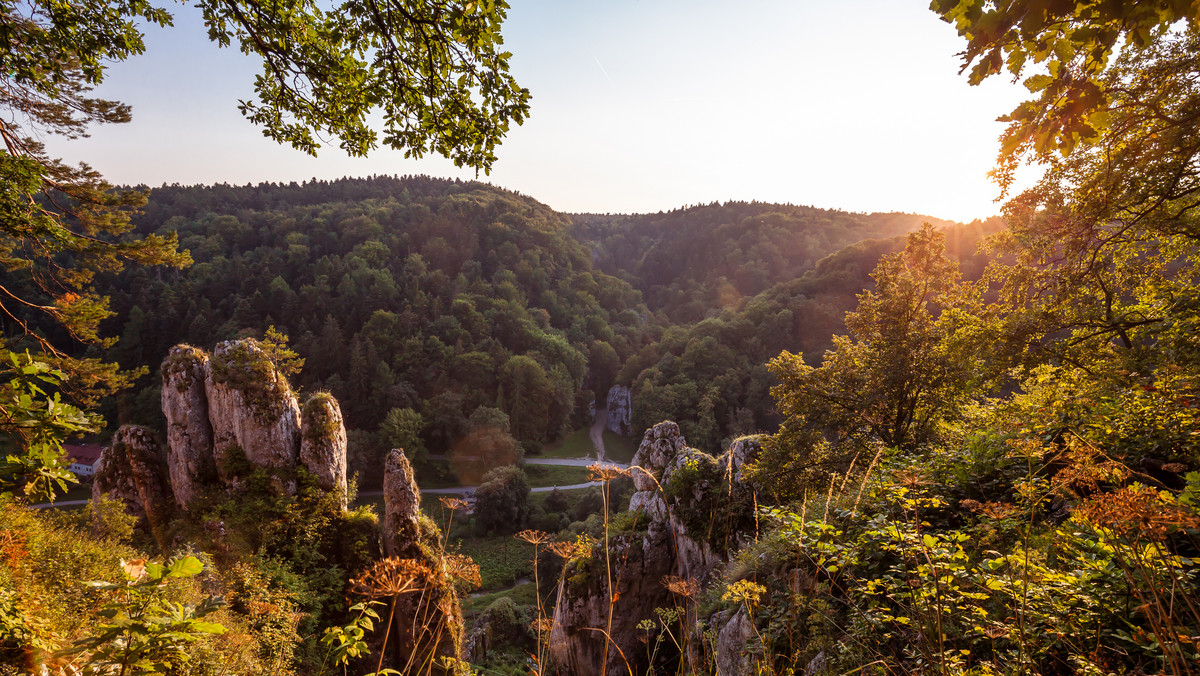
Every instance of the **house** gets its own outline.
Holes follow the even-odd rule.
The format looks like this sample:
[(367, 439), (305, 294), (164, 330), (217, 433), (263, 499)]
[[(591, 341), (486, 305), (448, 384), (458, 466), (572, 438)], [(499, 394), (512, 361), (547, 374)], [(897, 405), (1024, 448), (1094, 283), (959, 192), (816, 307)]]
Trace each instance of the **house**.
[(99, 459), (102, 448), (100, 444), (64, 444), (63, 447), (71, 461), (69, 470), (80, 479), (90, 479), (94, 473), (94, 464)]

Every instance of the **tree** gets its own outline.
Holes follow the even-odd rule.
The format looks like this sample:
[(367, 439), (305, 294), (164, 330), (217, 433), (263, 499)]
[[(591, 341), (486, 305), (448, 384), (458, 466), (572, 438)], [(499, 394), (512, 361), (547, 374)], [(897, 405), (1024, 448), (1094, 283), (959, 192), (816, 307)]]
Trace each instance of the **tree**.
[(484, 533), (498, 532), (513, 533), (520, 529), (525, 523), (529, 514), (529, 496), (531, 491), (524, 473), (520, 468), (513, 466), (505, 466), (492, 469), (483, 476), (481, 484), (475, 493), (476, 503), (474, 511), (477, 529)]
[(873, 439), (893, 447), (910, 448), (929, 440), (937, 424), (966, 394), (969, 374), (974, 371), (969, 352), (953, 340), (959, 319), (958, 313), (945, 309), (958, 290), (957, 265), (944, 257), (944, 236), (929, 225), (909, 235), (904, 252), (885, 256), (872, 274), (877, 288), (860, 293), (858, 308), (845, 316), (849, 335), (834, 337), (834, 349), (826, 353), (820, 368), (805, 364), (802, 356), (785, 351), (767, 366), (780, 381), (771, 391), (785, 420), (772, 445), (782, 454), (808, 456), (820, 439), (812, 430), (826, 431), (834, 438), (863, 442)]
[[(141, 372), (119, 373), (115, 364), (68, 357), (33, 324), (47, 318), (70, 338), (107, 347), (114, 341), (99, 337), (98, 324), (110, 314), (107, 301), (89, 287), (96, 272), (117, 272), (127, 263), (181, 267), (191, 262), (187, 252), (178, 252), (176, 235), (130, 236), (130, 215), (146, 201), (141, 191), (114, 188), (86, 164), (74, 169), (46, 155), (39, 138), (52, 134), (73, 138), (85, 136), (90, 125), (128, 122), (129, 106), (89, 95), (103, 81), (107, 65), (145, 51), (138, 21), (166, 27), (171, 14), (145, 0), (0, 0), (0, 227), (0, 261), (7, 273), (0, 283), (0, 318), (8, 335), (21, 334), (50, 369), (62, 374), (55, 385), (85, 407), (94, 406), (100, 397), (128, 385)], [(494, 149), (512, 122), (520, 123), (528, 113), (529, 94), (508, 75), (508, 53), (499, 50), (506, 2), (443, 2), (431, 0), (348, 0), (332, 8), (311, 0), (267, 4), (243, 0), (206, 0), (199, 3), (212, 40), (225, 47), (237, 41), (243, 52), (261, 57), (264, 71), (256, 78), (257, 101), (240, 103), (242, 113), (269, 137), (315, 155), (319, 137), (336, 138), (345, 152), (362, 156), (382, 143), (416, 157), (434, 151), (464, 165), (488, 171), (495, 159)], [(13, 425), (31, 411), (53, 406), (51, 396), (36, 391), (3, 413), (0, 429), (19, 443), (24, 438)], [(368, 125), (368, 116), (380, 114), (383, 137)], [(27, 458), (40, 457), (34, 448), (23, 449)], [(0, 356), (11, 357), (11, 345)]]
[(410, 408), (392, 408), (386, 415), (379, 427), (378, 434), (381, 446), (388, 448), (401, 448), (414, 464), (423, 464), (426, 459), (427, 452), (420, 435), (424, 425), (424, 421), (420, 413)]
[(1200, 325), (1197, 264), (1200, 253), (1200, 136), (1200, 24), (1200, 8), (1172, 2), (1005, 4), (936, 0), (933, 5), (967, 40), (963, 67), (972, 67), (972, 83), (999, 72), (1002, 63), (1015, 78), (1038, 64), (1044, 68), (1024, 81), (1034, 96), (1009, 114), (996, 174), (1005, 190), (1010, 187), (1014, 169), (1024, 163), (1037, 163), (1046, 168), (1038, 183), (1004, 205), (1009, 229), (997, 245), (1008, 261), (993, 266), (992, 277), (1003, 285), (999, 306), (1006, 315), (1012, 344), (1034, 362), (1051, 360), (1120, 378), (1120, 371), (1146, 373), (1167, 362), (1198, 364), (1193, 336)]

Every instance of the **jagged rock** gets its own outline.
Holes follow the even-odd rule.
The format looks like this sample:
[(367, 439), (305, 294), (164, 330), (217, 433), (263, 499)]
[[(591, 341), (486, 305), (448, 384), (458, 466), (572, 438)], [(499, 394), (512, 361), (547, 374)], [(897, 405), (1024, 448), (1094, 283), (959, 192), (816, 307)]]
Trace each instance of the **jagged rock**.
[(630, 388), (620, 385), (613, 385), (607, 394), (606, 405), (607, 415), (606, 428), (615, 433), (624, 436), (632, 435), (632, 401)]
[(633, 470), (632, 476), (635, 487), (638, 491), (649, 491), (656, 490), (658, 486), (654, 479), (647, 475), (647, 471), (661, 479), (663, 472), (679, 452), (687, 446), (676, 422), (664, 421), (646, 430), (641, 443), (631, 462), (631, 466), (638, 468)]
[(161, 401), (162, 409), (167, 421), (168, 467), (172, 491), (178, 504), (185, 508), (198, 494), (202, 486), (213, 481), (217, 475), (213, 454), (212, 431), (209, 419), (205, 386), (209, 365), (209, 356), (202, 350), (186, 345), (179, 345), (172, 348), (160, 369), (162, 378)]
[(209, 415), (213, 436), (213, 452), (219, 474), (226, 483), (232, 482), (241, 457), (253, 467), (276, 470), (295, 467), (300, 441), (300, 414), (298, 402), (287, 381), (256, 342), (250, 339), (222, 342), (214, 349), (205, 383)]
[(762, 450), (762, 441), (763, 435), (749, 435), (735, 439), (727, 452), (728, 468), (735, 481), (742, 483), (747, 482), (742, 471), (745, 466), (756, 461)]
[(316, 477), (318, 485), (324, 490), (340, 492), (345, 508), (347, 460), (347, 434), (338, 402), (329, 393), (318, 393), (309, 398), (304, 405), (301, 415), (301, 439), (299, 455), (300, 462)]
[[(748, 676), (750, 672), (750, 662), (747, 658), (746, 643), (754, 634), (754, 626), (743, 607), (739, 607), (727, 620), (719, 632), (716, 646), (715, 659), (718, 676)], [(713, 621), (717, 623), (729, 615), (729, 611), (723, 611), (714, 616)]]
[(444, 564), (437, 546), (439, 534), (437, 526), (427, 519), (422, 520), (420, 512), (420, 495), (411, 466), (401, 449), (393, 449), (385, 460), (384, 489), (385, 512), (382, 537), (385, 555), (397, 559), (410, 559), (430, 572), (417, 581), (421, 592), (401, 594), (397, 599), (395, 609), (394, 642), (388, 649), (394, 651), (389, 660), (392, 666), (405, 674), (444, 674), (437, 662), (439, 657), (459, 657), (462, 649), (463, 620), (457, 594), (444, 573)]
[(662, 584), (664, 577), (673, 573), (671, 546), (665, 531), (643, 537), (632, 534), (622, 534), (611, 540), (610, 555), (613, 565), (614, 591), (619, 593), (612, 609), (611, 635), (617, 647), (609, 647), (607, 671), (602, 672), (603, 654), (606, 642), (603, 633), (594, 630), (608, 628), (609, 599), (603, 554), (596, 550), (591, 566), (594, 573), (579, 579), (573, 563), (565, 569), (560, 579), (550, 642), (551, 658), (557, 672), (577, 676), (615, 676), (629, 673), (621, 654), (635, 673), (647, 673), (646, 654), (637, 638), (641, 635), (636, 625), (643, 619), (653, 616), (653, 607), (674, 607), (670, 593)]
[(805, 668), (804, 676), (818, 676), (826, 671), (828, 664), (828, 657), (825, 651), (820, 651), (813, 659), (809, 661)]
[(412, 467), (401, 449), (393, 449), (386, 458), (383, 487), (385, 511), (383, 523), (383, 552), (388, 556), (403, 558), (416, 558), (421, 555), (419, 540), (421, 531), (420, 522), (420, 495)]
[[(740, 441), (718, 459), (688, 446), (677, 425), (669, 420), (647, 430), (631, 464), (644, 469), (633, 472), (636, 491), (630, 499), (629, 510), (641, 510), (647, 522), (645, 534), (621, 534), (609, 559), (620, 562), (621, 575), (614, 589), (618, 600), (614, 610), (612, 639), (639, 674), (646, 670), (636, 626), (643, 619), (654, 618), (655, 607), (674, 607), (676, 600), (662, 583), (666, 575), (705, 584), (725, 560), (723, 552), (715, 551), (706, 532), (691, 533), (685, 524), (696, 520), (696, 514), (710, 512), (712, 492), (726, 486), (732, 496), (748, 496), (752, 489), (739, 483), (741, 466), (754, 458), (758, 448), (754, 439)], [(587, 628), (604, 627), (607, 621), (608, 604), (602, 552), (595, 550), (590, 575), (570, 567), (563, 572), (556, 609), (556, 623), (550, 638), (555, 665), (561, 672), (584, 676), (599, 674), (604, 636)], [(625, 663), (610, 653), (608, 674), (627, 673)], [(684, 655), (683, 660), (699, 669), (698, 655)], [(737, 545), (737, 532), (729, 533), (734, 536), (730, 544)], [(733, 484), (723, 484), (724, 478), (732, 479)]]
[(110, 445), (102, 450), (100, 458), (96, 461), (92, 489), (92, 500), (98, 500), (102, 494), (122, 501), (129, 513), (139, 517), (139, 521), (148, 526), (161, 547), (171, 507), (172, 497), (166, 481), (161, 451), (152, 431), (144, 427), (124, 424), (114, 435)]
[(488, 607), (478, 614), (465, 643), (463, 660), (475, 664), (482, 663), (494, 649), (513, 649), (532, 651), (536, 649), (531, 640), (529, 625), (532, 619), (527, 607), (523, 608), (509, 597), (501, 596)]

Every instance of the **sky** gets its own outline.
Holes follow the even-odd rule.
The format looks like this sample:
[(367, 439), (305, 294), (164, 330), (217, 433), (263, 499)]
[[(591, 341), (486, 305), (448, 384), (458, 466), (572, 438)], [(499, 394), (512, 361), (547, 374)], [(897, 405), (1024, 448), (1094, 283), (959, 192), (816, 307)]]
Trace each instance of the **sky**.
[[(533, 94), (530, 119), (509, 131), (491, 173), (477, 178), (526, 194), (560, 211), (623, 213), (664, 211), (688, 205), (735, 200), (793, 203), (861, 212), (905, 211), (964, 221), (998, 213), (997, 188), (988, 178), (1003, 125), (995, 120), (1021, 100), (1025, 89), (1001, 77), (972, 88), (958, 71), (962, 40), (919, 0), (744, 0), (737, 2), (654, 0), (513, 0), (504, 29), (512, 75)], [(268, 140), (237, 111), (237, 100), (252, 98), (256, 60), (209, 42), (197, 10), (173, 3), (174, 27), (147, 30), (147, 54), (113, 65), (95, 94), (132, 104), (133, 122), (96, 128), (83, 140), (46, 139), (50, 151), (70, 162), (86, 161), (114, 183), (144, 185), (282, 182), (384, 174), (476, 178), (474, 170), (460, 169), (441, 157), (406, 160), (400, 152), (382, 148), (367, 158), (351, 158), (335, 147), (323, 148), (316, 159)]]

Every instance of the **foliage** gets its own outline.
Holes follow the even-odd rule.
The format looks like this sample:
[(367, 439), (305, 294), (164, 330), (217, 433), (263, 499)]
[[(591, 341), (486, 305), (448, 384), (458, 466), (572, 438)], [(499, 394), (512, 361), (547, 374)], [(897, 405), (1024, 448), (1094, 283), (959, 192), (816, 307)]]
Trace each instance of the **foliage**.
[[(340, 138), (340, 147), (351, 155), (365, 155), (381, 142), (414, 158), (434, 151), (462, 165), (488, 170), (495, 160), (494, 150), (512, 122), (520, 124), (528, 114), (530, 94), (507, 73), (510, 54), (499, 50), (503, 42), (500, 31), (508, 3), (446, 3), (415, 1), (386, 3), (375, 0), (349, 0), (329, 9), (313, 1), (266, 9), (253, 2), (218, 2), (214, 0), (200, 3), (211, 40), (228, 47), (236, 37), (242, 52), (262, 57), (263, 70), (254, 83), (258, 102), (241, 101), (239, 109), (270, 138), (315, 155), (323, 135)], [(382, 115), (382, 140), (368, 122), (371, 115)]]
[(11, 494), (16, 490), (33, 502), (52, 499), (56, 490), (65, 491), (68, 483), (75, 483), (74, 475), (69, 472), (61, 442), (70, 435), (94, 431), (98, 428), (97, 420), (76, 407), (63, 401), (56, 389), (67, 375), (27, 353), (21, 354), (0, 347), (0, 379), (0, 429), (7, 437), (3, 456), (0, 460), (0, 491)]
[(475, 522), (477, 529), (485, 535), (494, 532), (507, 533), (514, 533), (524, 525), (528, 517), (530, 488), (524, 472), (520, 468), (512, 466), (500, 466), (484, 474), (482, 482), (476, 491)]
[[(1101, 3), (1078, 0), (1051, 4), (993, 2), (989, 0), (933, 0), (931, 8), (954, 26), (967, 43), (962, 55), (964, 70), (970, 69), (969, 82), (974, 85), (1005, 70), (1016, 79), (1033, 67), (1039, 71), (1023, 81), (1033, 96), (1003, 118), (1011, 123), (1000, 149), (1003, 184), (1008, 185), (1022, 152), (1044, 160), (1055, 152), (1065, 156), (1122, 126), (1121, 117), (1122, 97), (1132, 93), (1112, 77), (1113, 62), (1129, 54), (1140, 52), (1171, 38), (1171, 29), (1182, 27), (1181, 32), (1195, 32), (1199, 16), (1194, 6), (1164, 1), (1132, 3)], [(1159, 105), (1151, 99), (1140, 99), (1152, 106)]]
[(191, 577), (201, 572), (203, 564), (194, 557), (184, 556), (159, 564), (140, 559), (123, 563), (124, 581), (118, 583), (86, 582), (93, 589), (117, 592), (115, 601), (105, 605), (98, 613), (109, 622), (98, 626), (96, 635), (75, 642), (74, 646), (58, 653), (62, 655), (85, 653), (87, 658), (87, 673), (106, 673), (115, 669), (124, 675), (158, 674), (180, 669), (189, 659), (186, 647), (203, 634), (218, 634), (226, 631), (222, 625), (200, 619), (216, 610), (224, 602), (218, 597), (209, 597), (196, 606), (169, 601), (164, 595), (170, 579)]

